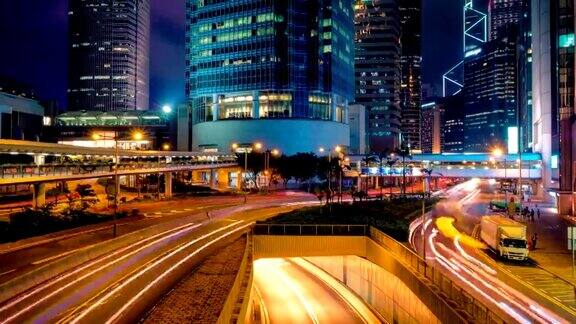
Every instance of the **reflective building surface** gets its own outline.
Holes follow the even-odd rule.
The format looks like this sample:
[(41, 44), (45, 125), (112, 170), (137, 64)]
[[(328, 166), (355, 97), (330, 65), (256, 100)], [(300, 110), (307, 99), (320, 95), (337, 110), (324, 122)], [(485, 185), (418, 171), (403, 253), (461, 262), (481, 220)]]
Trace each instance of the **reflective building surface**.
[[(272, 145), (291, 152), (316, 150), (315, 146), (348, 145), (347, 108), (353, 97), (353, 65), (354, 45), (353, 38), (352, 1), (321, 0), (313, 1), (294, 0), (288, 1), (266, 0), (236, 1), (206, 1), (188, 0), (187, 5), (187, 79), (186, 92), (192, 108), (193, 131), (193, 147), (228, 150), (232, 143), (245, 143), (261, 140), (268, 141), (267, 145)], [(295, 142), (294, 131), (310, 139), (306, 141)], [(319, 134), (320, 129), (326, 133)]]
[(149, 54), (150, 12), (149, 0), (70, 0), (68, 12), (69, 26), (69, 65), (68, 88), (68, 110), (96, 110), (103, 111), (126, 110), (143, 110), (149, 108)]
[(355, 101), (365, 106), (368, 116), (368, 123), (367, 127), (370, 151), (377, 151), (398, 146), (401, 129), (400, 88), (401, 81), (400, 48), (400, 21), (398, 0), (376, 0), (374, 1), (356, 1), (355, 10), (356, 55), (355, 59), (356, 95)]

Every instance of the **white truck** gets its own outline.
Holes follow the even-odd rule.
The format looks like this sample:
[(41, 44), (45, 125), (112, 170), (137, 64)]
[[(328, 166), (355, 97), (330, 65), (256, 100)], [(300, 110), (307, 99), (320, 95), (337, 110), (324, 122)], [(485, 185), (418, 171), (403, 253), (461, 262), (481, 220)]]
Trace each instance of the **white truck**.
[(528, 252), (526, 234), (526, 226), (523, 224), (507, 218), (499, 216), (483, 216), (481, 220), (481, 239), (497, 253), (501, 257), (513, 260), (525, 260), (528, 256)]

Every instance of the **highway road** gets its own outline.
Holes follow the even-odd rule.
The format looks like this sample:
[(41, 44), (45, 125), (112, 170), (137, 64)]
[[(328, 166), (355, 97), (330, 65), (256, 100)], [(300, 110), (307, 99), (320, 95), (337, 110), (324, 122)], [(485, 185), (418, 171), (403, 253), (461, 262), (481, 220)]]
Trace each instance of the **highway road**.
[(262, 323), (348, 323), (379, 323), (378, 319), (362, 303), (355, 295), (346, 293), (347, 288), (326, 277), (328, 275), (301, 258), (272, 258), (270, 259), (259, 259), (254, 262), (254, 279), (256, 292), (260, 302)]
[[(37, 268), (67, 256), (83, 248), (108, 240), (112, 239), (112, 222), (107, 222), (29, 239), (18, 242), (0, 245), (0, 284), (22, 275)], [(218, 217), (237, 209), (224, 209), (230, 207), (244, 205), (244, 198), (235, 196), (218, 196), (214, 197), (203, 197), (149, 202), (131, 203), (124, 206), (126, 210), (137, 208), (143, 213), (145, 217), (130, 218), (119, 220), (118, 235), (120, 236), (180, 218), (186, 217), (192, 221), (199, 222), (207, 220), (207, 212)], [(292, 203), (302, 201), (317, 201), (313, 196), (287, 192), (283, 194), (277, 194), (266, 196), (249, 196), (245, 210), (272, 203)], [(215, 211), (222, 209), (221, 214)]]
[[(241, 205), (222, 208), (209, 213), (210, 220), (199, 221), (197, 217), (180, 217), (162, 224), (162, 229), (131, 244), (118, 244), (110, 251), (94, 256), (78, 266), (72, 267), (62, 272), (52, 274), (39, 284), (31, 287), (0, 304), (0, 323), (38, 322), (105, 323), (137, 321), (141, 313), (156, 301), (166, 289), (172, 286), (204, 256), (219, 245), (232, 240), (244, 233), (253, 221), (297, 208), (304, 204), (316, 203), (313, 197), (293, 197), (287, 196), (286, 199), (265, 200)], [(48, 263), (47, 267), (73, 258), (75, 254)], [(8, 282), (17, 284), (21, 277)]]
[(567, 323), (575, 320), (570, 313), (565, 311), (561, 306), (551, 310), (545, 307), (532, 295), (528, 296), (514, 289), (504, 282), (497, 278), (497, 271), (483, 260), (480, 242), (463, 233), (452, 235), (455, 231), (449, 222), (438, 226), (437, 218), (445, 216), (457, 218), (460, 225), (471, 233), (474, 223), (479, 221), (479, 217), (486, 212), (486, 207), (478, 202), (482, 193), (481, 180), (473, 179), (456, 186), (446, 191), (447, 199), (436, 206), (427, 216), (425, 220), (419, 219), (411, 225), (410, 242), (413, 248), (421, 255), (426, 255), (427, 263), (441, 269), (443, 273), (454, 281), (459, 283), (469, 293), (483, 301), (485, 305), (491, 305), (490, 309), (508, 322), (529, 323)]

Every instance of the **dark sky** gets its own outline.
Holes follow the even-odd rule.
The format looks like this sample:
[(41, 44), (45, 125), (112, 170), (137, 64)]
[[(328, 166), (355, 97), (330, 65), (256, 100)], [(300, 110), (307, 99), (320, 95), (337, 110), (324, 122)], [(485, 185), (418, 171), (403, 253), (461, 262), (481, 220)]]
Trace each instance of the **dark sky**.
[[(37, 91), (38, 96), (43, 99), (56, 99), (65, 108), (67, 74), (66, 70), (67, 36), (67, 0), (2, 0), (0, 4), (0, 76), (6, 76), (32, 85)], [(151, 108), (156, 108), (165, 103), (174, 104), (184, 99), (184, 8), (185, 0), (151, 0), (152, 11), (150, 69)], [(441, 84), (441, 74), (460, 58), (461, 36), (461, 12), (462, 0), (423, 0), (423, 82)]]

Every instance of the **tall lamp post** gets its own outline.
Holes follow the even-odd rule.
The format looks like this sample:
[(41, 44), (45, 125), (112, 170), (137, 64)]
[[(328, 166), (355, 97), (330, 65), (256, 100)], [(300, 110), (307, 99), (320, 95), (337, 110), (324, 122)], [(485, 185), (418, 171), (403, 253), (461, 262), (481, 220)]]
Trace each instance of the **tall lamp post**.
[[(503, 157), (504, 165), (504, 177), (507, 181), (507, 163), (506, 156), (500, 148), (497, 148), (493, 150), (492, 154), (495, 158), (499, 158)], [(507, 205), (508, 203), (508, 197), (507, 192), (508, 192), (507, 188), (504, 188), (505, 194), (505, 201)]]
[[(332, 191), (331, 189), (332, 175), (332, 152), (331, 148), (328, 152), (328, 190), (331, 195)], [(342, 151), (342, 147), (338, 145), (336, 145), (334, 149), (334, 152), (339, 155)], [(318, 151), (322, 154), (323, 152), (324, 154), (325, 150), (323, 147), (320, 147)], [(340, 187), (339, 193), (341, 196), (341, 184)]]
[[(117, 222), (118, 202), (118, 198), (120, 187), (118, 171), (119, 167), (119, 145), (118, 147), (119, 136), (118, 131), (114, 131), (114, 135), (112, 138), (103, 136), (97, 133), (92, 134), (92, 139), (96, 141), (102, 139), (113, 139), (114, 141), (115, 154), (114, 169), (114, 184), (115, 188), (114, 193), (114, 202), (113, 225), (113, 237), (117, 237)], [(143, 139), (144, 135), (140, 132), (136, 132), (132, 134), (132, 139), (139, 141)]]
[(264, 169), (264, 173), (266, 177), (267, 185), (266, 190), (268, 193), (271, 180), (271, 172), (269, 171), (270, 167), (270, 155), (274, 156), (278, 156), (281, 152), (277, 149), (267, 149), (265, 152)]

